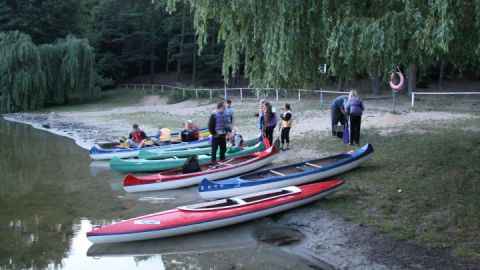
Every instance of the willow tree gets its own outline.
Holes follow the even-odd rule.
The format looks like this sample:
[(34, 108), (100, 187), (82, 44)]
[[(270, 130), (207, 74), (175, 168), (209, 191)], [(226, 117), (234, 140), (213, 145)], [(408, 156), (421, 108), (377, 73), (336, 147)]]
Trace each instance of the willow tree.
[[(373, 73), (387, 75), (398, 65), (410, 70), (410, 84), (414, 86), (416, 70), (422, 71), (443, 59), (450, 60), (457, 65), (467, 58), (477, 64), (479, 52), (472, 49), (477, 47), (480, 25), (480, 1), (429, 0), (425, 1), (403, 0), (350, 0), (346, 1), (324, 0), (311, 1), (265, 0), (261, 1), (247, 0), (216, 1), (212, 0), (189, 0), (191, 7), (194, 11), (194, 21), (200, 46), (206, 42), (209, 22), (216, 19), (220, 24), (219, 37), (225, 44), (223, 74), (226, 80), (235, 72), (241, 59), (245, 58), (246, 72), (254, 86), (287, 87), (307, 87), (318, 82), (320, 77), (315, 70), (318, 65), (325, 63), (330, 66), (329, 75), (350, 79), (366, 76)], [(470, 48), (468, 52), (456, 43), (467, 40)], [(471, 28), (469, 35), (464, 31), (467, 26)], [(471, 15), (468, 19), (464, 18), (464, 11)], [(170, 9), (176, 1), (170, 0)]]
[(40, 108), (43, 104), (44, 98), (45, 80), (42, 68), (40, 54), (38, 49), (32, 41), (30, 37), (17, 31), (0, 33), (0, 112), (11, 112), (21, 110), (30, 110)]
[(66, 39), (59, 40), (53, 44), (48, 44), (40, 46), (40, 52), (47, 85), (46, 102), (52, 104), (61, 104), (81, 101), (91, 99), (95, 97), (98, 90), (94, 84), (96, 74), (93, 67), (95, 60), (94, 51), (86, 39), (78, 39), (70, 35)]

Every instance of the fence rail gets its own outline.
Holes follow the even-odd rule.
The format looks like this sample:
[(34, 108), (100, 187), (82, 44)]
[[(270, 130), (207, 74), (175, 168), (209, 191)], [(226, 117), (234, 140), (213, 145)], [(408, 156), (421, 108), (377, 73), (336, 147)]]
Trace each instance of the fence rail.
[(414, 107), (415, 103), (415, 95), (480, 95), (480, 92), (412, 92), (411, 97), (411, 107)]
[(253, 88), (249, 87), (241, 88), (187, 88), (167, 85), (161, 84), (120, 84), (119, 86), (127, 89), (160, 91), (163, 93), (166, 91), (181, 91), (184, 98), (187, 91), (195, 91), (195, 98), (199, 99), (199, 91), (209, 91), (209, 98), (212, 99), (213, 97), (213, 92), (223, 92), (224, 98), (228, 100), (229, 93), (233, 92), (239, 94), (241, 100), (243, 101), (244, 97), (247, 92), (253, 93), (254, 96), (259, 100), (261, 96), (261, 92), (265, 92), (269, 93), (274, 90), (276, 102), (280, 100), (280, 92), (286, 93), (286, 91), (293, 92), (297, 91), (297, 97), (300, 102), (302, 98), (302, 93), (308, 93), (319, 94), (319, 100), (322, 105), (324, 101), (323, 99), (324, 94), (348, 94), (348, 92), (319, 90), (297, 89), (288, 89), (262, 88)]

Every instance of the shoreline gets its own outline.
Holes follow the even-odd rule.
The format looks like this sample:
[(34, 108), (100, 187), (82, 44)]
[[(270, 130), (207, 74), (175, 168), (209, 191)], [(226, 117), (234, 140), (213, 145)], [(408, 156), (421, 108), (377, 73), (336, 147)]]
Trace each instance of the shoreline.
[[(429, 268), (440, 269), (467, 268), (471, 269), (480, 268), (480, 263), (467, 259), (453, 256), (450, 249), (432, 248), (425, 244), (407, 240), (395, 240), (387, 235), (376, 232), (371, 228), (347, 220), (339, 215), (320, 208), (317, 203), (266, 218), (266, 220), (275, 224), (299, 230), (307, 236), (299, 246), (285, 246), (293, 253), (303, 252), (300, 249), (307, 249), (306, 256), (311, 256), (339, 269), (410, 269)], [(3, 118), (7, 121), (30, 125), (34, 128), (72, 139), (80, 147), (87, 150), (94, 144), (101, 141), (114, 140), (119, 129), (117, 124), (102, 126), (103, 122), (93, 119), (95, 112), (54, 113), (22, 113), (4, 114)], [(373, 117), (364, 122), (368, 128), (379, 128), (387, 135), (399, 128), (397, 125), (407, 125), (413, 121), (423, 121), (430, 119), (441, 121), (454, 116), (463, 119), (466, 115), (451, 113), (438, 113), (437, 117), (423, 112), (408, 112), (393, 116), (383, 111), (372, 111)], [(304, 136), (309, 130), (322, 131), (329, 125), (328, 121), (329, 115), (325, 115), (324, 110), (320, 116), (315, 109), (306, 109), (301, 118), (299, 112), (293, 137)], [(318, 156), (318, 152), (299, 147), (299, 151), (292, 152), (279, 159), (292, 158), (307, 158), (311, 155)], [(395, 116), (396, 123), (387, 122)], [(98, 114), (105, 114), (109, 112), (98, 110)], [(204, 105), (199, 107), (200, 110), (205, 109)], [(318, 114), (312, 116), (312, 111)], [(151, 128), (153, 127), (148, 125), (142, 125)], [(132, 113), (126, 109), (126, 113)]]

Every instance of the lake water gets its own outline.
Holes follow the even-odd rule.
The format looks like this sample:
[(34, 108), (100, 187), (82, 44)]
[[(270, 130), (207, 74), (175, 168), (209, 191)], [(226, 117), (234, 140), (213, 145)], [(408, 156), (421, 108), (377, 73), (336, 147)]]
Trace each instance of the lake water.
[(171, 191), (145, 193), (135, 195), (125, 194), (122, 188), (123, 175), (112, 172), (101, 163), (91, 163), (87, 151), (77, 146), (72, 140), (54, 135), (25, 125), (0, 120), (0, 269), (7, 269), (276, 269), (318, 269), (315, 264), (287, 248), (269, 246), (256, 241), (252, 234), (260, 228), (264, 229), (270, 225), (272, 219), (266, 218), (217, 230), (172, 238), (129, 243), (92, 246), (84, 234), (95, 225), (101, 225), (124, 219), (173, 208), (182, 205), (200, 201), (196, 195), (195, 188), (190, 188)]

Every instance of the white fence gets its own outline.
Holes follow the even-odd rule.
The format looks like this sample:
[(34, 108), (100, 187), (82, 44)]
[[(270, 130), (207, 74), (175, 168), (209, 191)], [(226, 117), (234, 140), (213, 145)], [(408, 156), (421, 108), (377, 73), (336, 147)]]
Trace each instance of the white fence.
[(480, 95), (480, 92), (412, 92), (411, 97), (411, 107), (414, 107), (415, 103), (415, 95)]
[(226, 99), (233, 94), (239, 94), (240, 100), (243, 100), (246, 94), (250, 93), (258, 99), (269, 96), (269, 94), (274, 92), (276, 101), (280, 101), (280, 96), (282, 93), (286, 95), (287, 92), (291, 94), (296, 92), (299, 101), (301, 101), (302, 97), (309, 93), (314, 95), (318, 93), (319, 97), (320, 104), (323, 104), (324, 100), (324, 94), (348, 94), (348, 92), (332, 91), (318, 90), (296, 89), (292, 89), (284, 90), (286, 89), (263, 88), (186, 88), (166, 85), (160, 84), (122, 84), (118, 86), (128, 89), (160, 91), (163, 93), (166, 91), (181, 91), (184, 98), (187, 91), (195, 91), (195, 98), (199, 99), (199, 92), (204, 91), (209, 91), (209, 98), (212, 99), (214, 92), (223, 92), (224, 99)]

